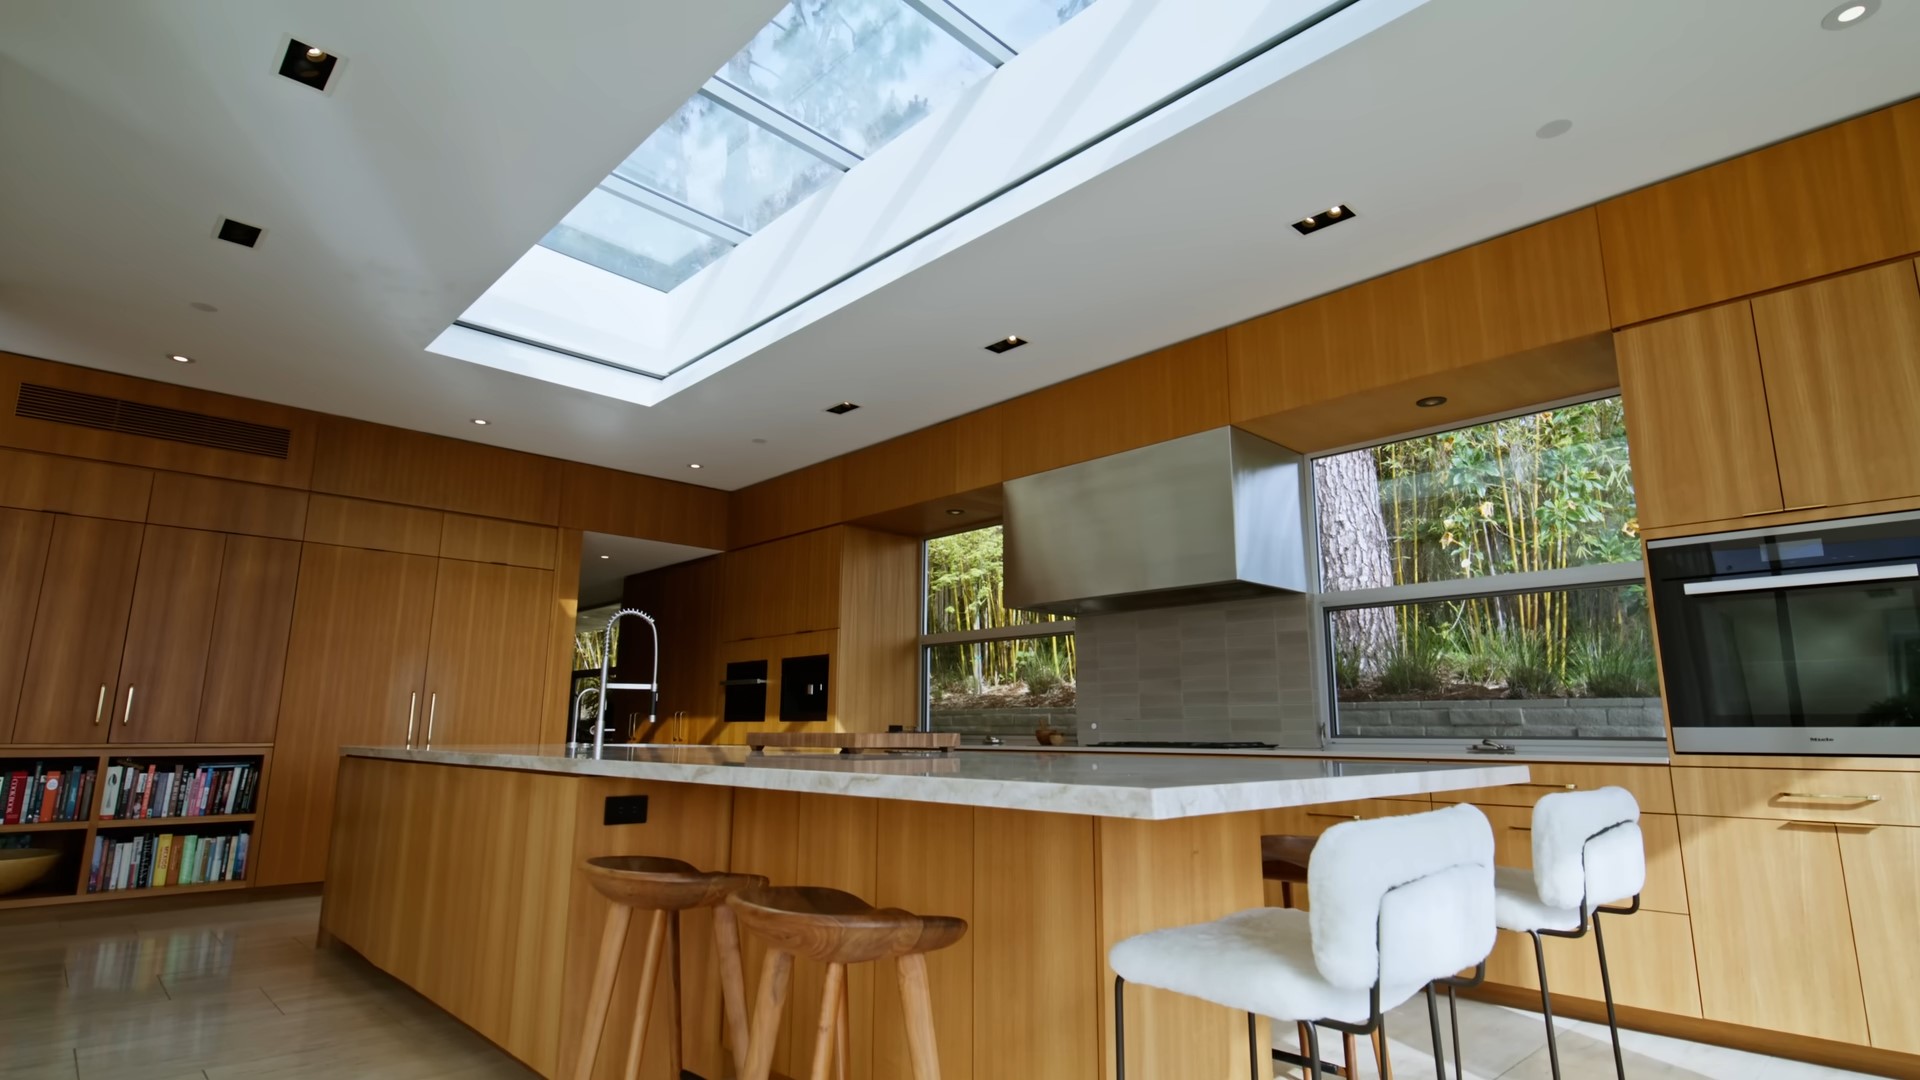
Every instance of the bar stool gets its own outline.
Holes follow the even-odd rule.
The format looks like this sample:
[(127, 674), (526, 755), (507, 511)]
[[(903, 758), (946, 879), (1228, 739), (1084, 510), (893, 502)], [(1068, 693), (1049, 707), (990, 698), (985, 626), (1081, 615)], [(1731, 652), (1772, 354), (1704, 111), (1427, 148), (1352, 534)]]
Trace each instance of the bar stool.
[(573, 1080), (589, 1080), (594, 1070), (633, 910), (651, 910), (653, 915), (641, 973), (635, 1017), (624, 1073), (627, 1080), (637, 1077), (647, 1033), (652, 997), (663, 953), (669, 972), (670, 1073), (675, 1078), (682, 1074), (680, 912), (693, 908), (714, 907), (714, 930), (718, 952), (727, 1043), (737, 1067), (746, 1054), (747, 1024), (737, 925), (724, 899), (739, 889), (766, 884), (766, 877), (699, 870), (678, 859), (643, 856), (605, 856), (586, 859), (581, 869), (595, 889), (611, 900), (588, 1000), (581, 1046), (572, 1075)]
[[(1536, 956), (1552, 1077), (1562, 1077), (1541, 935), (1580, 939), (1592, 927), (1597, 952), (1617, 1075), (1625, 1080), (1624, 1062), (1599, 916), (1603, 913), (1626, 915), (1638, 912), (1646, 874), (1644, 845), (1636, 799), (1622, 787), (1608, 787), (1591, 791), (1548, 794), (1535, 803), (1531, 824), (1532, 870), (1498, 867), (1495, 877), (1495, 919), (1501, 929), (1529, 934)], [(1631, 898), (1629, 907), (1605, 906)]]
[[(1281, 884), (1283, 907), (1294, 907), (1294, 886), (1308, 884), (1308, 864), (1319, 837), (1299, 834), (1275, 834), (1261, 836), (1263, 879)], [(1343, 1065), (1334, 1071), (1338, 1076), (1353, 1077), (1357, 1054), (1356, 1036), (1349, 1032), (1342, 1032)], [(1385, 1040), (1377, 1034), (1371, 1040), (1377, 1075), (1383, 1080), (1392, 1080), (1391, 1063)], [(1300, 1053), (1304, 1056), (1308, 1053), (1309, 1036), (1306, 1022), (1298, 1024)]]
[(1326, 1076), (1318, 1045), (1318, 1026), (1385, 1039), (1382, 1014), (1439, 980), (1471, 967), (1482, 970), (1494, 943), (1493, 840), (1490, 826), (1479, 810), (1464, 804), (1437, 811), (1336, 825), (1318, 839), (1308, 865), (1317, 903), (1310, 912), (1263, 906), (1207, 923), (1148, 932), (1117, 942), (1108, 955), (1114, 971), (1116, 1080), (1125, 1080), (1124, 988), (1130, 980), (1247, 1012), (1250, 1067), (1257, 1078), (1257, 1016), (1306, 1023), (1307, 1051), (1303, 1059), (1275, 1050), (1274, 1059), (1307, 1067), (1313, 1080)]
[(924, 954), (955, 944), (968, 930), (965, 920), (944, 916), (920, 916), (896, 908), (876, 909), (855, 895), (826, 887), (762, 887), (735, 892), (726, 902), (747, 930), (769, 942), (754, 1006), (749, 1047), (739, 1074), (743, 1080), (767, 1080), (795, 954), (828, 964), (809, 1080), (825, 1080), (836, 1055), (844, 1075), (847, 1059), (846, 965), (896, 956), (909, 1051), (915, 1080), (939, 1080), (940, 1070)]

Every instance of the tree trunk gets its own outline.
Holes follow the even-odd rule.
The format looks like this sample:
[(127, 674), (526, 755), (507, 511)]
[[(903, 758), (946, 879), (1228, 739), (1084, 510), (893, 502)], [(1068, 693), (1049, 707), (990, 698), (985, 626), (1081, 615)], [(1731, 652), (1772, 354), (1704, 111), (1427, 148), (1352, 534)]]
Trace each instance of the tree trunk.
[[(1384, 587), (1393, 584), (1390, 541), (1381, 511), (1379, 483), (1372, 451), (1362, 450), (1318, 459), (1315, 463), (1315, 494), (1322, 568), (1322, 589), (1326, 592)], [(1336, 651), (1352, 656), (1361, 675), (1378, 675), (1394, 645), (1395, 625), (1391, 609), (1380, 608), (1336, 612), (1333, 621)]]

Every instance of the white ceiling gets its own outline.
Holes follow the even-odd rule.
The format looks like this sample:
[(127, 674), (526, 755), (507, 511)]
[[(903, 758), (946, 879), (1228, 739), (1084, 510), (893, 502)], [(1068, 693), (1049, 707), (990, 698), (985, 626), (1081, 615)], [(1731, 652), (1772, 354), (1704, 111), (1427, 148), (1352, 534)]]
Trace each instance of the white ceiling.
[[(1920, 92), (1920, 7), (1894, 3), (1848, 32), (1821, 31), (1826, 0), (1434, 0), (1303, 70), (815, 322), (649, 410), (423, 352), (433, 338), (779, 8), (778, 0), (691, 4), (656, 1), (372, 0), (9, 0), (0, 11), (0, 341), (4, 349), (733, 489)], [(272, 74), (288, 33), (342, 55), (335, 91), (323, 96)], [(1301, 239), (1289, 222), (1338, 201), (1361, 215), (1338, 229)], [(267, 227), (253, 252), (209, 239), (222, 214)], [(1035, 343), (998, 359), (979, 346), (1012, 331)], [(1564, 116), (1571, 133), (1543, 142), (1533, 131)], [(819, 410), (846, 397), (866, 407), (840, 419)]]

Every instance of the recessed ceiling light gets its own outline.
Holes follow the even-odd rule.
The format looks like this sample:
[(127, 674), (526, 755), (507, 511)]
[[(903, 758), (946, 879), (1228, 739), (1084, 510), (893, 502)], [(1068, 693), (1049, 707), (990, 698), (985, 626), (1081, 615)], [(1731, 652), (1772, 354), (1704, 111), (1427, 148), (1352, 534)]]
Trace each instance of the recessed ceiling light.
[(859, 408), (859, 405), (851, 402), (844, 401), (829, 407), (825, 411), (837, 415), (844, 415)]
[(217, 229), (215, 238), (241, 246), (251, 248), (256, 246), (263, 234), (263, 228), (223, 217)]
[(700, 463), (690, 463), (688, 468), (697, 470), (703, 467)]
[(1536, 132), (1536, 137), (1544, 140), (1556, 138), (1568, 132), (1573, 125), (1569, 119), (1561, 118), (1552, 120), (1542, 125)]
[(309, 61), (318, 62), (326, 59), (327, 54), (324, 50), (317, 47), (309, 47), (305, 52), (305, 56)]
[(294, 39), (290, 39), (278, 69), (278, 74), (293, 81), (324, 92), (340, 58), (322, 49)]
[(1308, 235), (1332, 224), (1342, 222), (1356, 216), (1353, 210), (1345, 204), (1339, 204), (1294, 223), (1293, 227), (1303, 235)]
[(1448, 401), (1448, 397), (1435, 395), (1419, 399), (1415, 402), (1416, 406), (1424, 408), (1436, 407), (1444, 404)]
[(1880, 0), (1849, 0), (1828, 13), (1821, 21), (1822, 28), (1830, 30), (1840, 30), (1854, 25), (1877, 12), (1880, 6)]
[(606, 554), (602, 554), (598, 557), (603, 560), (607, 560), (610, 559), (610, 555)]
[(764, 438), (754, 438), (750, 440), (753, 445), (766, 445), (768, 441)]
[(179, 354), (171, 354), (170, 359), (176, 363), (187, 364), (194, 362), (192, 358)]
[(950, 508), (946, 510), (946, 514), (950, 516), (961, 516), (966, 512), (960, 508)]
[(217, 312), (217, 307), (209, 303), (196, 301), (189, 303), (189, 307), (195, 310), (208, 313)]
[(482, 418), (472, 418), (471, 423), (478, 426), (487, 426), (490, 422), (489, 420)]
[(988, 351), (998, 354), (1003, 353), (1027, 344), (1027, 340), (1015, 335), (1010, 335), (985, 346)]

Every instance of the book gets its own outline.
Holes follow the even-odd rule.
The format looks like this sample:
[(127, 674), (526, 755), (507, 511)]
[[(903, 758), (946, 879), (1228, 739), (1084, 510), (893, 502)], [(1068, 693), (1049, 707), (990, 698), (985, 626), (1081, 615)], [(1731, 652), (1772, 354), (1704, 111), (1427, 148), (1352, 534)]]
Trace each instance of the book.
[(28, 774), (22, 770), (16, 770), (9, 775), (5, 802), (3, 824), (20, 824), (22, 820), (23, 799), (27, 786)]
[(238, 849), (234, 864), (234, 880), (244, 879), (246, 875), (246, 861), (250, 844), (250, 833), (244, 832), (238, 835), (237, 842)]
[(96, 773), (90, 769), (84, 773), (81, 788), (79, 812), (76, 816), (76, 820), (83, 820), (90, 816), (95, 792)]
[(194, 884), (198, 883), (197, 873), (200, 838), (190, 834), (186, 838), (185, 857), (181, 866), (181, 874), (177, 883), (184, 885)]
[(154, 887), (165, 887), (169, 882), (169, 873), (173, 835), (163, 833), (158, 838), (154, 863), (153, 882)]
[(142, 784), (142, 800), (140, 806), (140, 812), (137, 816), (143, 818), (150, 817), (156, 777), (157, 765), (149, 763), (145, 772)]
[(90, 862), (90, 868), (87, 882), (87, 892), (91, 893), (99, 891), (104, 855), (105, 837), (96, 835)]
[(50, 822), (58, 820), (58, 806), (60, 798), (61, 781), (58, 772), (46, 774), (41, 782), (42, 788), (39, 812), (35, 819), (39, 822)]
[(115, 766), (108, 766), (102, 794), (101, 815), (104, 820), (114, 818), (119, 799), (121, 776), (121, 770)]

